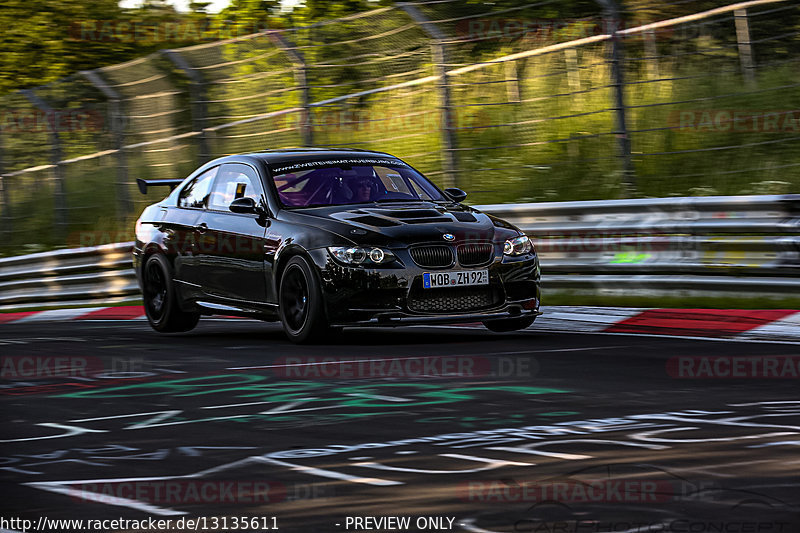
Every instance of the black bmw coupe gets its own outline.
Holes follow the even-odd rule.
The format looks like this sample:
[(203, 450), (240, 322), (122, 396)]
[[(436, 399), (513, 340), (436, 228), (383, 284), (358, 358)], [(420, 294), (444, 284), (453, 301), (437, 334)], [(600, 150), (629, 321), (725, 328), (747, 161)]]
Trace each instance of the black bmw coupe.
[(540, 271), (536, 253), (530, 239), (511, 224), (462, 204), (467, 194), (457, 188), (441, 190), (402, 160), (385, 153), (359, 150), (291, 149), (228, 156), (208, 162), (183, 180), (137, 180), (143, 194), (152, 186), (169, 185), (173, 191), (164, 199), (145, 208), (137, 222), (133, 259), (150, 325), (160, 333), (192, 330), (201, 315), (222, 314), (281, 321), (288, 337), (295, 342), (317, 341), (343, 326), (392, 326), (408, 324), (482, 322), (488, 329), (501, 332), (527, 328), (540, 313)]

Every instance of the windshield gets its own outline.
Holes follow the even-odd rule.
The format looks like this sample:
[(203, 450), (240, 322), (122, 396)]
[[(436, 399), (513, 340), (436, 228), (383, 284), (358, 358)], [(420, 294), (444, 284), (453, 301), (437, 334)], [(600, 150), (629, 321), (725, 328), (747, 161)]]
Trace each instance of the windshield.
[(444, 198), (437, 188), (421, 175), (412, 169), (398, 164), (397, 166), (381, 165), (333, 165), (310, 169), (305, 168), (277, 174), (273, 178), (281, 203), (286, 207), (310, 207), (382, 202), (427, 201), (443, 201)]

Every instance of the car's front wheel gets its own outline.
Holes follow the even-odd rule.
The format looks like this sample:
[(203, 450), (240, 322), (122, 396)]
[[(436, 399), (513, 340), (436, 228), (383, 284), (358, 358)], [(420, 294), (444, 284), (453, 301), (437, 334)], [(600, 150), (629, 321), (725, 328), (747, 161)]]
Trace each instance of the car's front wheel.
[(280, 279), (279, 302), (279, 310), (284, 331), (291, 341), (298, 343), (318, 342), (328, 337), (332, 331), (326, 317), (320, 284), (307, 260), (302, 256), (294, 256), (288, 262)]
[(524, 329), (532, 325), (536, 317), (517, 317), (519, 318), (502, 319), (498, 320), (484, 321), (483, 323), (486, 328), (494, 332), (503, 333)]
[(165, 257), (159, 254), (153, 254), (146, 259), (142, 272), (142, 284), (144, 304), (146, 315), (151, 326), (157, 331), (164, 333), (189, 331), (197, 325), (200, 317), (199, 313), (193, 313), (185, 312), (180, 309), (174, 282), (172, 278), (170, 265)]

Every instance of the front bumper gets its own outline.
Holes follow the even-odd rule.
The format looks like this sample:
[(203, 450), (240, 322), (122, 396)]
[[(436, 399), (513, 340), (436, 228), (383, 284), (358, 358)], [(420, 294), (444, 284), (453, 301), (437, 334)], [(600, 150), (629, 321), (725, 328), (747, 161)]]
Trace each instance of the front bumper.
[(514, 306), (510, 306), (506, 310), (490, 313), (476, 314), (426, 315), (406, 315), (401, 313), (397, 314), (389, 312), (380, 314), (369, 319), (357, 321), (349, 321), (331, 324), (335, 326), (362, 326), (389, 327), (413, 325), (440, 324), (445, 324), (477, 322), (528, 317), (536, 317), (542, 315), (542, 311), (526, 311)]
[(518, 257), (504, 256), (500, 248), (489, 264), (475, 267), (454, 266), (449, 270), (489, 270), (489, 285), (432, 289), (422, 289), (422, 276), (424, 272), (447, 270), (418, 267), (404, 250), (393, 250), (399, 261), (395, 265), (383, 267), (350, 267), (341, 265), (332, 258), (325, 249), (311, 250), (312, 257), (319, 271), (328, 319), (332, 325), (389, 326), (395, 325), (470, 322), (538, 316), (540, 301), (540, 276), (538, 260), (534, 253)]

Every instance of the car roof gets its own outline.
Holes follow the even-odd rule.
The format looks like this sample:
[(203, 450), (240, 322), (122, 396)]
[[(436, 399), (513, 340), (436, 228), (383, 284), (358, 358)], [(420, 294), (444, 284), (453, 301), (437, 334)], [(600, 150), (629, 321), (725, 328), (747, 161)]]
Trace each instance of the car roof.
[(399, 159), (395, 156), (384, 152), (349, 148), (287, 148), (240, 154), (249, 158), (259, 159), (270, 165), (330, 159), (374, 157), (384, 158)]

